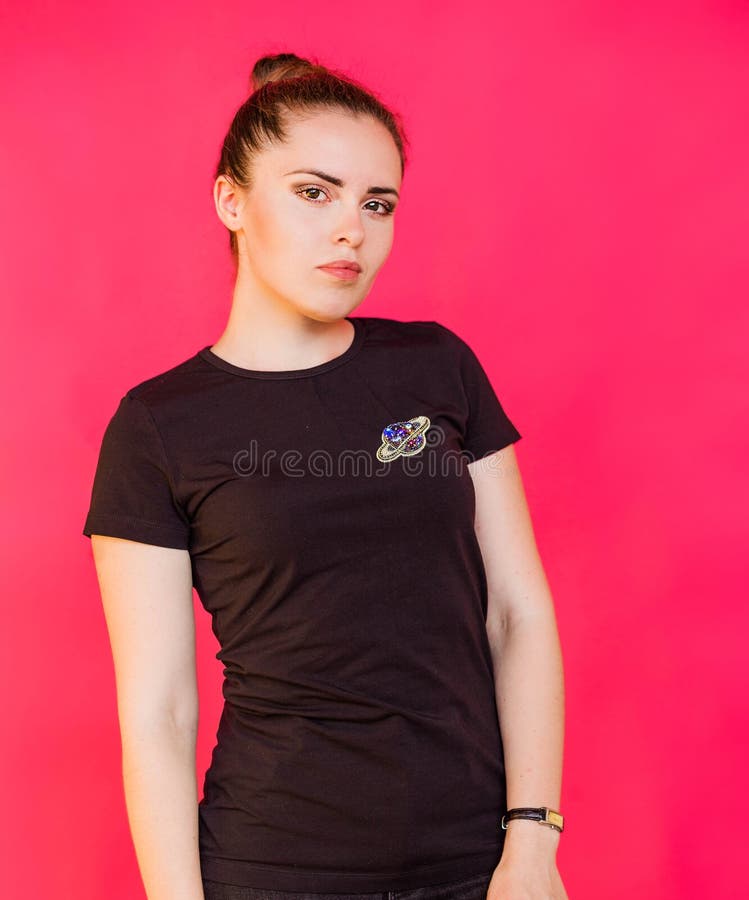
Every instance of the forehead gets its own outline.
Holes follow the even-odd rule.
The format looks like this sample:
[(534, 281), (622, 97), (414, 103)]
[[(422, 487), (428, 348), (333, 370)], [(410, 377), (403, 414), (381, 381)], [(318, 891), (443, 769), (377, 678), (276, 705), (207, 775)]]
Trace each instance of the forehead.
[(397, 187), (401, 179), (401, 165), (399, 153), (391, 134), (383, 124), (371, 117), (328, 111), (322, 111), (302, 116), (295, 115), (287, 119), (286, 129), (288, 137), (285, 143), (274, 143), (262, 154), (264, 169), (278, 176), (295, 169), (322, 170), (338, 176), (346, 182), (381, 182), (386, 179)]

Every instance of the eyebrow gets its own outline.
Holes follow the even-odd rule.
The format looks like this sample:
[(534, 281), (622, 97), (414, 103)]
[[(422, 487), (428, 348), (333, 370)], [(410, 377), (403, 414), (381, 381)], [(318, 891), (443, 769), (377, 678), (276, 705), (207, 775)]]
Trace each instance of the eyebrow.
[[(337, 177), (318, 170), (294, 170), (290, 172), (284, 173), (284, 175), (297, 174), (307, 174), (314, 175), (330, 183), (339, 187), (345, 186), (343, 180)], [(394, 188), (377, 186), (372, 186), (368, 188), (367, 193), (382, 194), (393, 194), (399, 199), (399, 194)]]

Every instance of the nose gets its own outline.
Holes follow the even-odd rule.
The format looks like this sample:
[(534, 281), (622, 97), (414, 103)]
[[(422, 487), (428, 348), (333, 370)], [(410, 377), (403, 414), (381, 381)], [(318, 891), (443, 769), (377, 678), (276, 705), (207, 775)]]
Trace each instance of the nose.
[(340, 209), (340, 214), (336, 220), (332, 236), (333, 243), (338, 243), (344, 240), (352, 246), (356, 246), (360, 244), (363, 239), (365, 234), (362, 220), (363, 213), (355, 203), (349, 204), (342, 203)]

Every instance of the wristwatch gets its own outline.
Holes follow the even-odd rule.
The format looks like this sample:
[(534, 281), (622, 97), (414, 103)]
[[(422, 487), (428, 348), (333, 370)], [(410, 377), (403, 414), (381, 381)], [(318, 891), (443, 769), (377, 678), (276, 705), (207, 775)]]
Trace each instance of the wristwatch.
[(535, 820), (540, 824), (549, 826), (560, 832), (564, 831), (564, 817), (557, 811), (544, 807), (538, 808), (514, 808), (509, 810), (502, 816), (501, 823), (502, 829), (507, 830), (507, 822), (514, 819), (522, 818)]

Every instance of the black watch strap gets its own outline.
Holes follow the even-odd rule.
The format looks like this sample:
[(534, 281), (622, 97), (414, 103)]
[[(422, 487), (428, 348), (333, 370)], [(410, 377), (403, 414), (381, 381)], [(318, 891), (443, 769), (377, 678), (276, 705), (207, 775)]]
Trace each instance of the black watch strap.
[(514, 819), (524, 818), (537, 821), (541, 824), (549, 826), (560, 832), (564, 831), (564, 818), (559, 812), (546, 807), (534, 808), (524, 807), (510, 809), (502, 816), (501, 823), (502, 829), (506, 830), (508, 822)]

